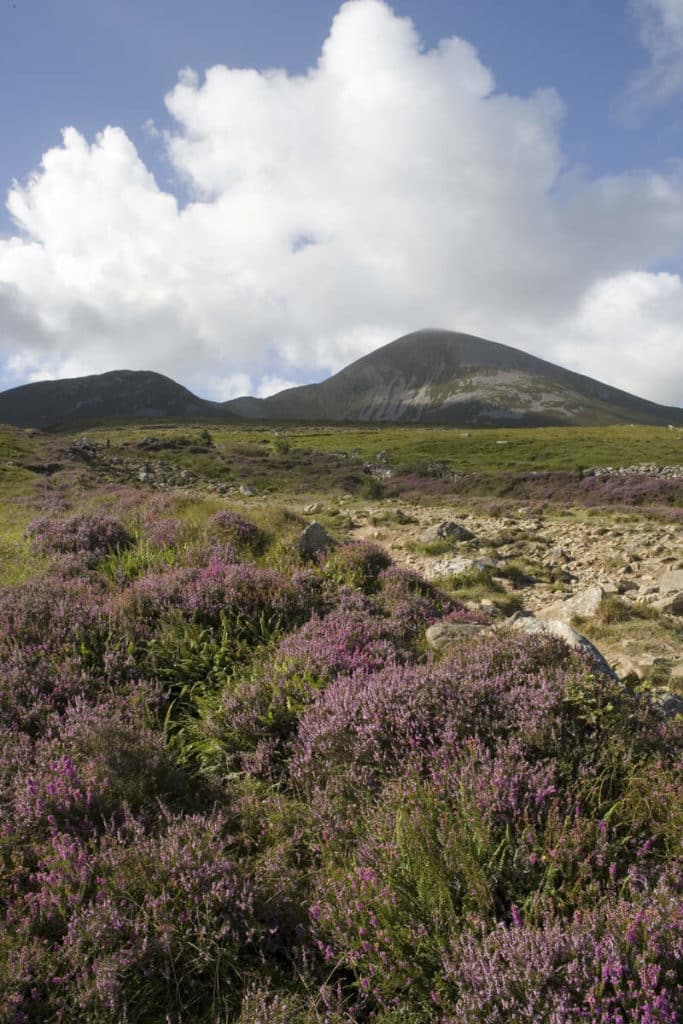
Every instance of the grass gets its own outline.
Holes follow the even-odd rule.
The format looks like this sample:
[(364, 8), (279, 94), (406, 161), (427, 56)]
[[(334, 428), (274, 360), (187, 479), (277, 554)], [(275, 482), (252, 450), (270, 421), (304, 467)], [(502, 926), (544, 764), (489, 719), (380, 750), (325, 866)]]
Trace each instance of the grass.
[[(212, 461), (218, 454), (229, 457), (241, 454), (270, 464), (272, 469), (312, 453), (334, 455), (343, 452), (350, 461), (376, 461), (379, 451), (386, 451), (386, 463), (403, 471), (431, 466), (434, 472), (441, 463), (450, 470), (463, 473), (497, 471), (530, 472), (537, 470), (560, 470), (571, 471), (596, 465), (624, 466), (647, 462), (663, 465), (677, 465), (683, 462), (683, 433), (664, 428), (643, 426), (536, 428), (472, 428), (466, 431), (457, 428), (402, 426), (287, 426), (287, 452), (278, 451), (281, 435), (277, 426), (249, 425), (211, 425), (210, 432), (214, 447), (207, 452), (189, 452), (190, 447), (207, 447), (201, 436), (202, 425), (165, 421), (158, 424), (111, 424), (89, 428), (88, 437), (103, 444), (108, 438), (113, 448), (136, 444), (149, 435), (169, 442), (185, 438), (190, 442), (185, 448), (157, 453), (191, 468)], [(61, 434), (66, 439), (81, 434)]]

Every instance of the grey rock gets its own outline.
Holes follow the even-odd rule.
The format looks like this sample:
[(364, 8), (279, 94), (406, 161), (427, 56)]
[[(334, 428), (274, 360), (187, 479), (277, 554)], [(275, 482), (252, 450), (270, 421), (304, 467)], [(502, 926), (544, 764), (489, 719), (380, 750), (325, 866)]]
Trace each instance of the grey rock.
[(678, 715), (683, 715), (683, 698), (679, 694), (671, 693), (662, 693), (657, 696), (656, 701), (666, 718), (674, 717)]
[(584, 618), (592, 618), (598, 614), (603, 601), (606, 595), (602, 587), (598, 585), (594, 585), (578, 593), (564, 604), (566, 611), (570, 617), (574, 615)]
[(669, 570), (661, 576), (658, 581), (660, 600), (656, 602), (656, 607), (660, 610), (678, 616), (683, 615), (683, 569)]
[(452, 646), (469, 637), (477, 635), (488, 628), (485, 624), (449, 622), (438, 622), (427, 628), (425, 635), (428, 644), (433, 650), (440, 651)]
[(425, 530), (420, 536), (421, 543), (431, 543), (439, 540), (462, 541), (474, 540), (474, 534), (462, 525), (452, 521), (444, 521)]
[(574, 616), (586, 619), (595, 617), (598, 613), (606, 594), (602, 587), (597, 584), (579, 592), (567, 600), (555, 603), (538, 612), (538, 617), (545, 620), (559, 620), (568, 624)]
[(308, 505), (304, 507), (304, 514), (309, 515), (313, 515), (318, 513), (322, 511), (322, 504), (319, 502), (315, 502)]
[(336, 546), (334, 541), (320, 523), (314, 521), (305, 528), (300, 537), (299, 542), (299, 553), (304, 558), (313, 558), (318, 554)]
[(496, 568), (496, 562), (487, 558), (478, 558), (454, 557), (439, 562), (433, 569), (434, 575), (442, 575), (472, 573), (481, 573)]
[(242, 484), (239, 488), (240, 494), (247, 497), (255, 496), (256, 494), (255, 489), (248, 485)]
[(579, 633), (566, 623), (557, 619), (543, 620), (531, 617), (526, 616), (513, 619), (512, 628), (527, 634), (544, 634), (557, 637), (565, 642), (570, 649), (586, 656), (596, 670), (614, 680), (618, 680), (619, 676), (615, 673), (601, 652), (586, 637)]

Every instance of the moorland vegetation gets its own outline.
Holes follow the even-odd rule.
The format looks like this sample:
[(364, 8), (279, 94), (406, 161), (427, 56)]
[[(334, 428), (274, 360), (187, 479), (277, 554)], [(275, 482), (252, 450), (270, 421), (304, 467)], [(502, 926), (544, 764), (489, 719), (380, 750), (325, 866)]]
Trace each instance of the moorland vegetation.
[[(424, 640), (429, 625), (485, 623), (483, 612), (397, 563), (377, 544), (350, 539), (345, 500), (420, 495), (422, 501), (508, 503), (597, 509), (609, 516), (630, 509), (674, 524), (681, 513), (680, 481), (663, 476), (611, 477), (586, 488), (581, 466), (680, 465), (680, 437), (656, 428), (614, 428), (613, 432), (389, 430), (288, 431), (286, 436), (260, 428), (164, 426), (94, 428), (89, 450), (74, 448), (75, 437), (4, 432), (0, 442), (4, 462), (0, 654), (0, 1020), (13, 1024), (83, 1021), (89, 1024), (366, 1024), (675, 1023), (683, 1010), (681, 887), (681, 716), (665, 715), (645, 684), (607, 675), (552, 636), (525, 636), (502, 624), (435, 653)], [(303, 502), (336, 498), (326, 522), (338, 543), (310, 559), (299, 553)], [(153, 451), (193, 476), (164, 486), (127, 462), (150, 456), (149, 434), (163, 445), (183, 433), (190, 442)], [(240, 497), (240, 483), (258, 493)]]

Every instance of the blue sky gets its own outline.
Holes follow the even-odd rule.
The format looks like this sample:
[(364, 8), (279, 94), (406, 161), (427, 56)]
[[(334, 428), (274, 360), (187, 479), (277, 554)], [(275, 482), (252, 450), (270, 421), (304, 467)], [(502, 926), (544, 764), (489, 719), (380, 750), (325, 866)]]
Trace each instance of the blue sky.
[[(317, 378), (399, 333), (429, 323), (492, 336), (662, 401), (683, 402), (681, 333), (683, 225), (682, 136), (683, 0), (413, 0), (337, 2), (326, 0), (197, 0), (193, 3), (71, 0), (0, 0), (0, 189), (15, 196), (0, 216), (0, 387), (55, 374), (97, 371), (125, 364), (163, 370), (213, 398)], [(371, 169), (366, 190), (360, 172), (347, 170), (336, 180), (341, 153)], [(372, 79), (356, 53), (389, 69)], [(358, 124), (343, 104), (358, 92)], [(271, 67), (288, 72), (274, 83), (259, 73)], [(227, 70), (207, 84), (203, 72), (217, 65)], [(298, 261), (296, 237), (314, 240)], [(436, 51), (440, 41), (454, 37), (464, 45)], [(253, 79), (237, 78), (233, 69), (252, 69)], [(63, 143), (61, 131), (69, 125), (78, 133)], [(406, 170), (419, 140), (420, 161)], [(88, 234), (87, 225), (101, 219), (99, 233)], [(513, 157), (496, 150), (496, 134)]]
[[(58, 143), (62, 127), (73, 124), (89, 138), (107, 124), (122, 126), (166, 186), (178, 186), (143, 127), (150, 117), (161, 125), (169, 121), (162, 100), (185, 65), (200, 70), (221, 63), (236, 67), (281, 67), (301, 73), (315, 62), (339, 3), (333, 0), (193, 0), (143, 0), (0, 0), (0, 121), (6, 130), (0, 155), (0, 180), (3, 190), (37, 166), (45, 149)], [(414, 18), (428, 47), (449, 35), (461, 35), (476, 46), (483, 62), (494, 71), (499, 90), (524, 94), (546, 85), (556, 88), (566, 105), (564, 141), (567, 159), (598, 173), (664, 165), (683, 153), (683, 112), (676, 101), (626, 115), (625, 98), (630, 82), (648, 59), (639, 37), (637, 17), (626, 0), (395, 0), (393, 10)], [(3, 209), (5, 231), (11, 225)]]

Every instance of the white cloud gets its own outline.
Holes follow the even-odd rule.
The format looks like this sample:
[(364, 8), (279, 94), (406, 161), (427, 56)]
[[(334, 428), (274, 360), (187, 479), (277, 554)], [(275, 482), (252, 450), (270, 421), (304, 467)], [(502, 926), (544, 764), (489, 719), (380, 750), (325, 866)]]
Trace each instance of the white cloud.
[(256, 393), (256, 397), (264, 398), (277, 393), (286, 389), (291, 388), (296, 386), (296, 382), (281, 377), (273, 376), (263, 377)]
[(633, 80), (630, 98), (632, 105), (638, 106), (644, 103), (669, 99), (683, 91), (683, 0), (631, 0), (640, 26), (640, 38), (649, 55), (649, 65)]
[(202, 397), (215, 401), (221, 402), (241, 396), (248, 395), (252, 392), (252, 382), (248, 374), (240, 372), (222, 377), (213, 377), (207, 378), (206, 374), (199, 371), (194, 375), (195, 379), (190, 376), (188, 383), (191, 388)]
[(561, 145), (562, 102), (551, 89), (520, 97), (497, 93), (492, 76), (466, 41), (453, 37), (426, 51), (411, 21), (396, 17), (381, 0), (354, 0), (341, 6), (317, 64), (304, 76), (214, 67), (201, 77), (187, 68), (166, 100), (176, 128), (163, 137), (169, 159), (194, 198), (184, 209), (155, 182), (122, 129), (107, 127), (90, 144), (72, 127), (26, 183), (12, 185), (7, 203), (17, 225), (17, 236), (0, 242), (0, 308), (6, 380), (13, 372), (6, 360), (20, 354), (32, 374), (74, 364), (92, 372), (117, 367), (159, 369), (209, 397), (266, 388), (293, 379), (315, 379), (408, 330), (429, 325), (465, 330), (524, 348), (660, 401), (683, 402), (680, 352), (682, 279), (648, 270), (679, 258), (683, 233), (683, 180), (653, 172), (584, 181), (565, 166)]

